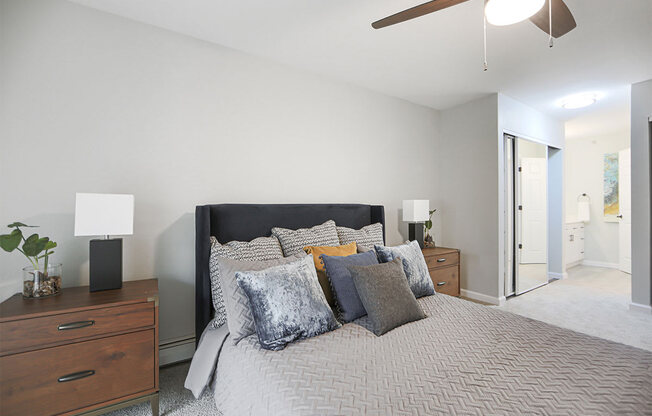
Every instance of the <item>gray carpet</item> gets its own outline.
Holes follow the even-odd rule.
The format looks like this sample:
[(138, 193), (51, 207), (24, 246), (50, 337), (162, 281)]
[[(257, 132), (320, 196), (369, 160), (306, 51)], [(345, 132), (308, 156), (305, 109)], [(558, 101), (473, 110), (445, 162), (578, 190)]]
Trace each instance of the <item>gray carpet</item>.
[[(187, 362), (160, 369), (159, 377), (160, 389), (160, 415), (171, 416), (191, 415), (204, 416), (220, 416), (214, 402), (212, 393), (206, 389), (203, 395), (196, 401), (190, 392), (183, 387), (186, 375), (190, 364)], [(105, 414), (112, 416), (151, 416), (151, 409), (149, 403), (145, 403)]]
[(556, 281), (516, 297), (509, 298), (506, 304), (497, 308), (557, 326), (594, 336), (652, 351), (652, 314), (628, 310), (631, 299), (631, 276), (618, 270), (583, 266), (568, 269), (568, 278)]

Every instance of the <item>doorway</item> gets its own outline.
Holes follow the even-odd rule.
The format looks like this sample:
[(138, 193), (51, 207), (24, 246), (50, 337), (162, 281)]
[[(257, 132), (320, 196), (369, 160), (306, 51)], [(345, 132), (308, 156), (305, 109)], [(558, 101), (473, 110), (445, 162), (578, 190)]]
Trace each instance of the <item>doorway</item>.
[(548, 146), (510, 135), (505, 135), (506, 185), (506, 273), (505, 296), (519, 295), (544, 285), (549, 282), (548, 273)]

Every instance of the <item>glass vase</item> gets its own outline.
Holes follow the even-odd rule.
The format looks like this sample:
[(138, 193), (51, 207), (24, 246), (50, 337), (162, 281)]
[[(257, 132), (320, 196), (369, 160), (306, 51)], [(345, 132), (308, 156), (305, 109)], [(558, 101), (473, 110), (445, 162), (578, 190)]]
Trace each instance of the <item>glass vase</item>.
[(62, 264), (49, 264), (46, 270), (36, 270), (32, 267), (27, 267), (23, 268), (23, 298), (40, 298), (52, 296), (59, 294), (62, 286)]

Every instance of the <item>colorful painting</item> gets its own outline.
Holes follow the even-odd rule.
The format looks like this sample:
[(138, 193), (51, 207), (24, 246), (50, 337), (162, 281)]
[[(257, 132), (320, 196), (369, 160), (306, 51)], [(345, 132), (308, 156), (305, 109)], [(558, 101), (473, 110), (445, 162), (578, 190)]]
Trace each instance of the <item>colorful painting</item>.
[(604, 155), (604, 182), (603, 186), (604, 190), (604, 216), (613, 219), (619, 212), (619, 184), (618, 153), (609, 153)]

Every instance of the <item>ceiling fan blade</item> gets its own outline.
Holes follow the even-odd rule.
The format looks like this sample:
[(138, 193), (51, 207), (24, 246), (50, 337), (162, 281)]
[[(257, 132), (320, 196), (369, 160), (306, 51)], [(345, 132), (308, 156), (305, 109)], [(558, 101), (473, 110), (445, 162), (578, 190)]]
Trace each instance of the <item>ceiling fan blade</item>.
[(575, 19), (563, 0), (547, 0), (541, 10), (531, 17), (529, 18), (533, 23), (547, 34), (549, 34), (549, 1), (552, 1), (552, 35), (554, 38), (558, 38), (573, 30), (577, 25)]
[(433, 0), (389, 16), (372, 23), (373, 28), (378, 29), (406, 21), (428, 14), (468, 1), (469, 0)]

